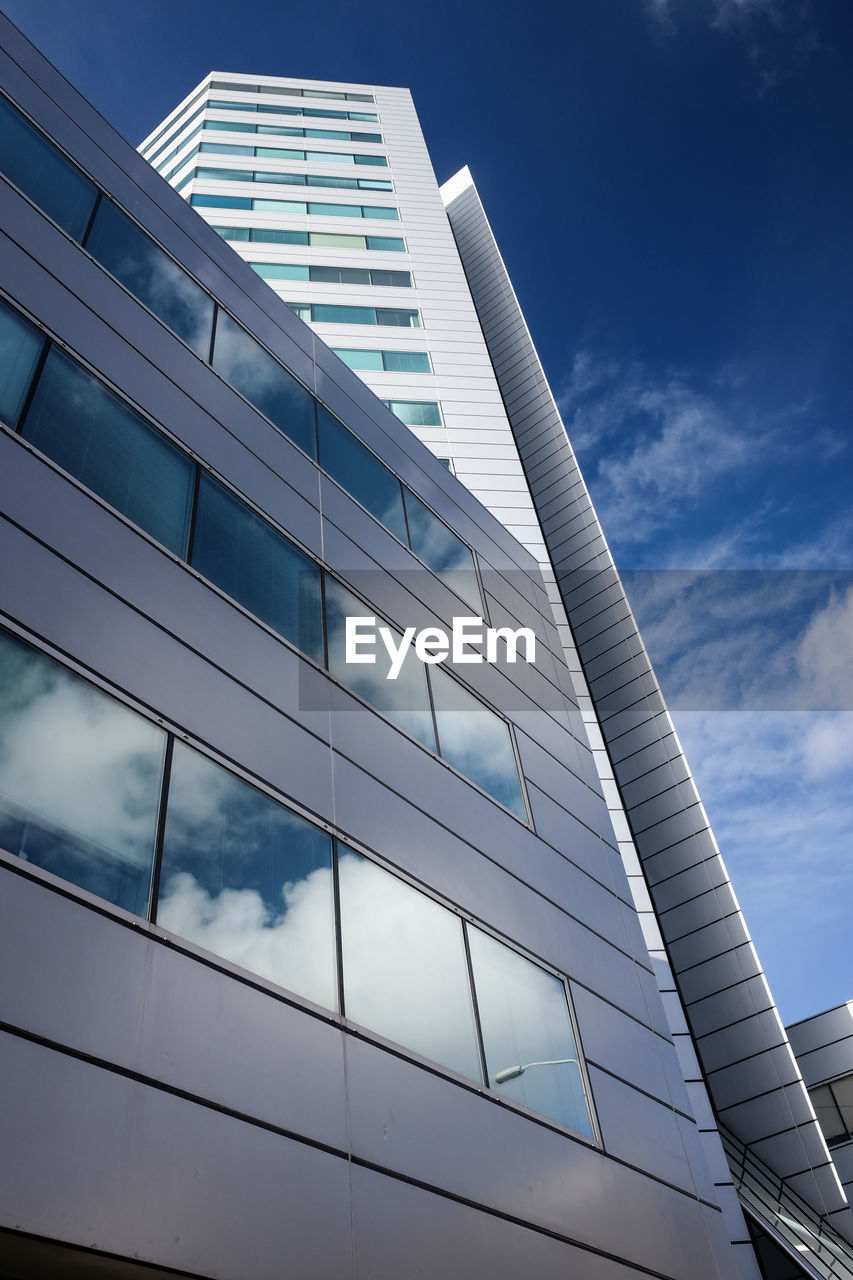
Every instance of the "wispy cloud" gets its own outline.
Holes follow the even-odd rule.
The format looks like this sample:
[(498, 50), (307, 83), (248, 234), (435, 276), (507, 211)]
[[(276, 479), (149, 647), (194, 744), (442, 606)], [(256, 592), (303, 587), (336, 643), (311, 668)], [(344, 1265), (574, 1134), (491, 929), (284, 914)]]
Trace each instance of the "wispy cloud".
[(676, 36), (680, 20), (704, 10), (705, 21), (712, 30), (739, 40), (753, 69), (758, 93), (762, 96), (796, 71), (803, 62), (821, 48), (820, 40), (812, 16), (810, 0), (707, 0), (703, 7), (683, 0), (644, 0), (645, 7), (656, 27), (669, 36)]

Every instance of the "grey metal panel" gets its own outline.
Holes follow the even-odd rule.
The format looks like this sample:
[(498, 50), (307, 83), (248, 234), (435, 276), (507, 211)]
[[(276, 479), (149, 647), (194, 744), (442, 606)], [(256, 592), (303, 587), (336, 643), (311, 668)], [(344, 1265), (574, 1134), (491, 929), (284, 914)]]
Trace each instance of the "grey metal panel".
[[(604, 1237), (608, 1251), (678, 1277), (694, 1247), (700, 1275), (716, 1276), (705, 1253), (702, 1222), (706, 1211), (674, 1191), (551, 1130), (527, 1124), (520, 1115), (414, 1069), (365, 1044), (348, 1042), (348, 1082), (352, 1101), (353, 1153), (422, 1181), (444, 1186), (455, 1194), (586, 1243), (599, 1243)], [(386, 1235), (393, 1220), (410, 1247), (429, 1220), (431, 1200), (422, 1192), (420, 1202), (401, 1218), (386, 1202), (381, 1228)], [(450, 1275), (483, 1274), (467, 1253), (466, 1239), (454, 1238), (461, 1255), (451, 1264)], [(363, 1243), (358, 1192), (354, 1191), (357, 1254), (362, 1257)], [(399, 1183), (376, 1178), (387, 1196), (396, 1197)], [(489, 1235), (500, 1227), (499, 1219), (490, 1218), (481, 1229)], [(353, 1171), (355, 1187), (365, 1172), (357, 1167)], [(611, 1212), (614, 1202), (621, 1206), (618, 1215)], [(532, 1269), (529, 1255), (522, 1270)], [(531, 1248), (537, 1237), (528, 1232)], [(424, 1256), (414, 1251), (422, 1266)]]
[(0, 1102), (0, 1142), (17, 1156), (0, 1167), (0, 1224), (35, 1234), (208, 1275), (247, 1275), (266, 1280), (280, 1277), (282, 1257), (298, 1276), (320, 1280), (351, 1276), (347, 1161), (41, 1046), (3, 1034), (5, 1085)]
[(739, 983), (735, 986), (721, 990), (699, 1001), (690, 1003), (689, 1011), (691, 1024), (697, 1036), (704, 1036), (730, 1023), (773, 1008), (772, 1000), (763, 975), (757, 975)]
[(0, 993), (0, 1020), (51, 1040), (272, 1124), (344, 1150), (347, 1142), (341, 1031), (332, 1025), (146, 936), (142, 926), (128, 927), (23, 876), (5, 874), (0, 907), (0, 951), (4, 970), (17, 976)]
[(563, 852), (565, 856), (616, 894), (623, 895), (627, 894), (624, 872), (617, 852), (597, 835), (576, 823), (570, 813), (549, 796), (528, 781), (528, 795), (538, 836)]
[(767, 1045), (781, 1045), (786, 1043), (782, 1026), (775, 1008), (771, 1007), (762, 1012), (756, 1012), (739, 1022), (698, 1038), (697, 1045), (705, 1070), (712, 1071), (719, 1067), (751, 1057), (765, 1049)]
[(846, 1003), (786, 1027), (795, 1054), (799, 1058), (815, 1049), (849, 1038), (853, 1039), (853, 1002)]
[(840, 1076), (853, 1074), (853, 1041), (849, 1037), (819, 1049), (815, 1049), (806, 1054), (797, 1054), (797, 1060), (809, 1086)]
[(660, 882), (656, 886), (655, 901), (659, 912), (666, 912), (726, 882), (726, 871), (719, 858), (713, 856)]
[(725, 1110), (721, 1115), (723, 1123), (738, 1127), (738, 1131), (749, 1135), (743, 1140), (751, 1143), (779, 1131), (780, 1107), (782, 1102), (789, 1119), (787, 1128), (804, 1124), (811, 1120), (811, 1109), (806, 1092), (798, 1082), (787, 1086), (781, 1086), (777, 1094), (767, 1094)]
[(679, 1078), (680, 1090), (674, 1097), (671, 1087), (672, 1076), (664, 1068), (665, 1059), (678, 1063), (672, 1043), (603, 1001), (596, 994), (572, 984), (572, 997), (579, 1025), (583, 1030), (583, 1046), (585, 1055), (589, 1061), (653, 1096), (665, 1104), (689, 1110), (688, 1098), (676, 1067), (675, 1075)]
[(693, 1194), (700, 1192), (696, 1182), (700, 1171), (687, 1163), (677, 1114), (668, 1107), (640, 1093), (621, 1081), (590, 1066), (590, 1082), (597, 1106), (605, 1150), (633, 1164), (640, 1162), (663, 1180)]

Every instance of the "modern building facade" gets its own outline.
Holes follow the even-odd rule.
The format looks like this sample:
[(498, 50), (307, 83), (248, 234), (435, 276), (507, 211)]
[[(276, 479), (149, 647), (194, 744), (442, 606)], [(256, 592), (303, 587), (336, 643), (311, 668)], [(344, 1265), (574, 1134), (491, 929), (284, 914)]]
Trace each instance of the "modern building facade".
[[(3, 965), (0, 1274), (11, 1276), (388, 1277), (708, 1277), (851, 1274), (842, 1236), (850, 1210), (757, 962), (486, 220), (467, 173), (438, 190), (406, 90), (213, 74), (135, 153), (9, 23), (0, 19), (0, 476), (4, 554), (0, 560), (0, 824)], [(445, 627), (470, 614), (536, 634), (536, 661), (441, 665), (407, 659), (399, 682), (345, 659), (345, 619), (370, 615), (398, 642), (404, 628)]]

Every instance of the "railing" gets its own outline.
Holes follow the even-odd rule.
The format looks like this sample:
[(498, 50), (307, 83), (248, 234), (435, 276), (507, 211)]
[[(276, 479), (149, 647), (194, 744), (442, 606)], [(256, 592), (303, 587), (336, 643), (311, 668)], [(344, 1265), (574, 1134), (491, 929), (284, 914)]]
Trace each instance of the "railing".
[(823, 1280), (853, 1280), (853, 1246), (823, 1221), (809, 1205), (729, 1131), (720, 1125), (720, 1132), (727, 1159), (744, 1209), (758, 1220), (772, 1238), (799, 1262), (805, 1273)]

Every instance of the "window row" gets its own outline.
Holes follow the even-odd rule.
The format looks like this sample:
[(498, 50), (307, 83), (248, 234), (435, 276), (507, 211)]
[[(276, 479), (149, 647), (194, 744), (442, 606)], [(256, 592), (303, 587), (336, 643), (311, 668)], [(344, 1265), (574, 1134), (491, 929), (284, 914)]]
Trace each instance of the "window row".
[(235, 112), (246, 112), (318, 118), (348, 120), (358, 122), (378, 122), (377, 113), (333, 109), (311, 108), (302, 105), (294, 106), (279, 104), (248, 103), (244, 102), (212, 99), (205, 104), (207, 109), (229, 110)]
[(169, 163), (191, 142), (201, 135), (203, 126), (200, 125), (184, 138), (170, 151), (163, 156), (154, 167), (168, 180), (175, 174), (190, 157), (188, 155), (180, 161), (178, 165), (168, 173), (163, 173)]
[[(323, 175), (292, 173), (280, 171), (226, 170), (203, 167), (196, 167), (183, 178), (180, 184), (181, 190), (189, 180), (196, 179), (212, 181), (247, 182), (356, 190), (393, 191), (391, 180), (348, 177), (344, 175)], [(195, 154), (186, 157), (176, 168), (170, 178), (189, 162), (196, 158)]]
[(401, 350), (396, 351), (353, 349), (334, 347), (335, 354), (354, 371), (374, 371), (416, 373), (432, 373), (429, 355), (426, 351)]
[(225, 81), (212, 81), (208, 88), (237, 92), (256, 93), (287, 96), (299, 96), (309, 98), (325, 98), (331, 100), (374, 102), (374, 95), (368, 94), (347, 92), (325, 89), (319, 90), (277, 85), (236, 83)]
[[(203, 102), (203, 105), (191, 115), (183, 118), (176, 122), (174, 118), (168, 121), (148, 142), (146, 146), (147, 158), (150, 164), (163, 148), (169, 144), (176, 134), (202, 115), (207, 108), (208, 104)], [(206, 96), (208, 89), (204, 88), (198, 93), (181, 110), (188, 111)]]
[(355, 235), (344, 233), (326, 233), (281, 229), (212, 225), (212, 229), (224, 239), (230, 241), (254, 243), (297, 245), (309, 245), (313, 247), (340, 248), (350, 250), (405, 252), (406, 246), (403, 238), (397, 237)]
[[(349, 665), (345, 653), (345, 617), (371, 615), (373, 611), (288, 540), (276, 527), (206, 472), (189, 456), (16, 313), (0, 303), (0, 417), (21, 436), (202, 575), (417, 740), (440, 756), (524, 821), (526, 813), (509, 725), (444, 670), (430, 671), (410, 651), (397, 680), (388, 680), (389, 655), (378, 655), (375, 666)], [(214, 360), (233, 380), (264, 386), (269, 415), (284, 414), (323, 468), (479, 614), (483, 607), (471, 550), (356, 438), (268, 357), (268, 367), (257, 361), (254, 340), (223, 312), (216, 327)]]
[(383, 167), (387, 167), (388, 161), (386, 156), (326, 151), (313, 151), (300, 149), (264, 146), (245, 146), (209, 143), (203, 143), (200, 148), (201, 152), (220, 154), (253, 156), (261, 158), (327, 163), (342, 163)]
[[(251, 125), (244, 122), (206, 121), (184, 139), (166, 155), (161, 154), (177, 134), (181, 132), (210, 109), (224, 109), (238, 111), (254, 111), (278, 114), (375, 122), (377, 118), (376, 114), (304, 108), (209, 101), (173, 129), (156, 150), (148, 153), (147, 160), (160, 171), (189, 141), (204, 129), (226, 129), (233, 132), (256, 132), (273, 134), (299, 132), (272, 125)], [(336, 132), (332, 136), (370, 142), (382, 142), (381, 134)], [(324, 132), (306, 136), (326, 136)], [(164, 136), (161, 132), (153, 142)]]
[(290, 280), (317, 283), (350, 284), (412, 288), (412, 278), (410, 272), (401, 270), (328, 266), (300, 264), (251, 262), (252, 267), (263, 279), (278, 280)]
[(846, 1142), (853, 1141), (853, 1075), (849, 1075), (809, 1090), (809, 1095), (828, 1146), (833, 1147)]
[(594, 1131), (564, 982), (375, 862), (10, 633), (0, 628), (0, 847), (227, 960), (590, 1138)]
[(418, 310), (317, 303), (287, 302), (290, 309), (304, 321), (318, 323), (339, 323), (421, 328), (421, 323)]
[(270, 134), (276, 136), (301, 137), (311, 139), (324, 139), (340, 142), (348, 141), (370, 143), (382, 143), (381, 133), (350, 131), (345, 131), (334, 129), (288, 126), (272, 126), (265, 124), (254, 124), (241, 121), (233, 122), (208, 119), (202, 127), (206, 130), (213, 130), (246, 133)]
[(381, 220), (399, 220), (398, 210), (394, 207), (341, 204), (279, 200), (266, 198), (241, 197), (213, 194), (193, 194), (190, 199), (191, 206), (197, 208), (215, 208), (250, 211), (286, 213), (330, 217), (345, 217)]

